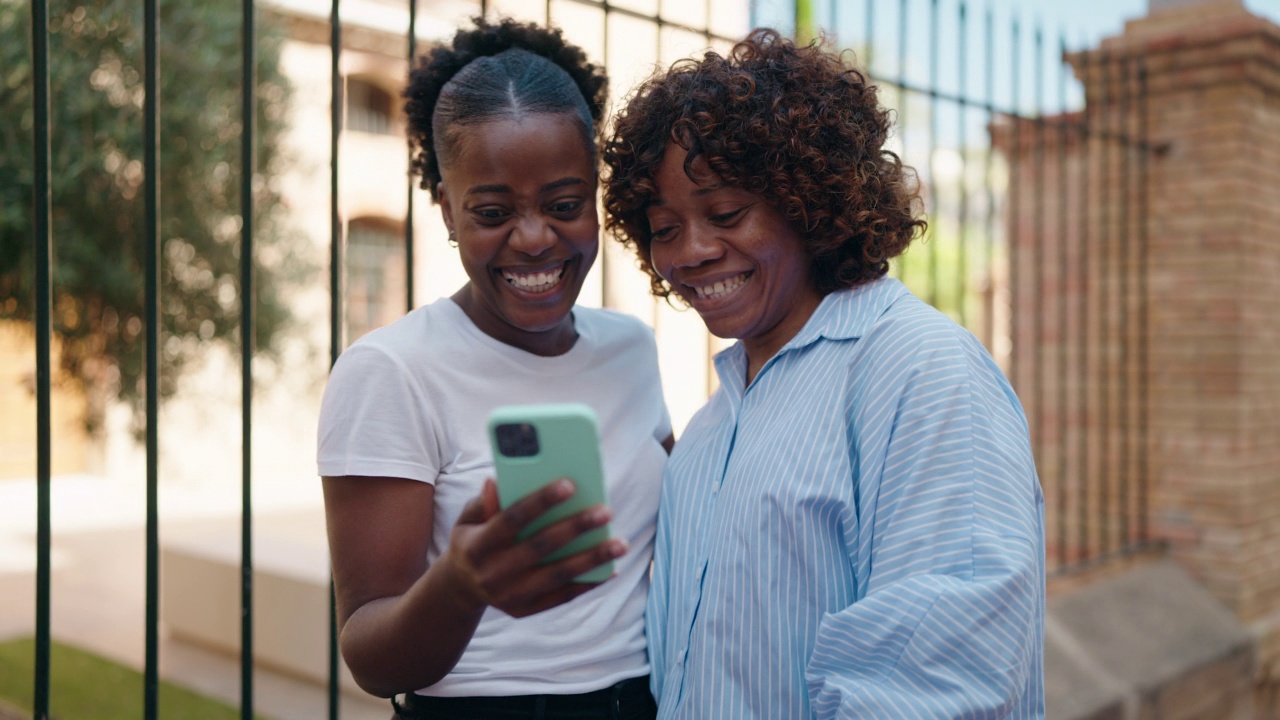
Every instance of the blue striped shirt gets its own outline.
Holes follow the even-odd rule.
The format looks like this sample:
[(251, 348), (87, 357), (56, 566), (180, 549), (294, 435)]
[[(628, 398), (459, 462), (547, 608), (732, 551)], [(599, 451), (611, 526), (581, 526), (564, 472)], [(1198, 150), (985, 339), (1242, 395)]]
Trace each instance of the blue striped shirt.
[(1030, 450), (1026, 420), (1013, 390), (981, 344), (968, 332), (888, 278), (827, 296), (801, 331), (744, 387), (747, 359), (740, 343), (715, 357), (721, 387), (685, 429), (668, 463), (661, 502), (652, 587), (647, 616), (653, 687), (661, 718), (927, 718), (1044, 718), (1043, 639), (1044, 587), (1043, 500)]

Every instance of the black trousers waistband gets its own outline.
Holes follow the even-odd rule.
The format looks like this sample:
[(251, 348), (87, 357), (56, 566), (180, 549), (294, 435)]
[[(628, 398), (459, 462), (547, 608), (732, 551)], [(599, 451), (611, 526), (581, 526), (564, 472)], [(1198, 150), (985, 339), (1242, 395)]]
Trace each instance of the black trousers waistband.
[(549, 694), (496, 697), (437, 697), (409, 694), (392, 700), (396, 713), (392, 720), (642, 720), (651, 720), (656, 717), (656, 705), (650, 693), (648, 676), (625, 680), (607, 688), (587, 693), (564, 695)]

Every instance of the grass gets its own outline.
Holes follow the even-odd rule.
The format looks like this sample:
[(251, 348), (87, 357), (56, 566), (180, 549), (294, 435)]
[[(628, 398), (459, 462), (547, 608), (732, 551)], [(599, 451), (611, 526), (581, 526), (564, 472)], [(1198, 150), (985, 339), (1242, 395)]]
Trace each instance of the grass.
[[(143, 677), (141, 673), (77, 648), (54, 642), (51, 647), (50, 709), (52, 719), (93, 718), (97, 720), (135, 720), (143, 716)], [(7, 703), (29, 713), (33, 711), (35, 646), (32, 638), (24, 638), (0, 643), (0, 704)], [(189, 720), (238, 720), (238, 709), (162, 680), (158, 690), (158, 709), (161, 717)]]

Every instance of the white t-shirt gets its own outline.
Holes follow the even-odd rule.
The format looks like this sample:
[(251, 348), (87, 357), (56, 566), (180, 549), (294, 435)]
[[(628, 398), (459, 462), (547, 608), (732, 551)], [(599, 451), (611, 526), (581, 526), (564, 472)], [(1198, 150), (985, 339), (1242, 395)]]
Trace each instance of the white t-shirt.
[(479, 493), (494, 467), (485, 427), (489, 413), (500, 405), (546, 402), (582, 402), (598, 413), (613, 535), (629, 542), (629, 552), (615, 562), (616, 577), (568, 603), (521, 620), (489, 607), (468, 646), (450, 675), (420, 693), (437, 696), (493, 696), (589, 692), (648, 672), (643, 613), (648, 587), (660, 485), (667, 454), (660, 444), (672, 431), (662, 395), (653, 333), (639, 320), (616, 312), (578, 307), (572, 313), (579, 338), (567, 354), (544, 358), (507, 345), (481, 332), (452, 300), (446, 298), (412, 312), (395, 323), (367, 334), (345, 351), (334, 366), (324, 396), (319, 423), (318, 466), (321, 476), (385, 476), (406, 478), (435, 484), (433, 535), (427, 554), (429, 563), (439, 557), (465, 504)]

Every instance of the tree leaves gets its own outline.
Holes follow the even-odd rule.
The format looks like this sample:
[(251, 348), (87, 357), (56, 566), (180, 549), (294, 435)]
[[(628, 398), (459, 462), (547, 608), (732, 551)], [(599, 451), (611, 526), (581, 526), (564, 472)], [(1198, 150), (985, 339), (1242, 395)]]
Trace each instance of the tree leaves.
[[(109, 389), (136, 403), (141, 391), (146, 224), (144, 216), (143, 51), (141, 3), (123, 0), (82, 0), (51, 3), (50, 22), (54, 332), (61, 340), (61, 370), (91, 394)], [(161, 396), (172, 394), (176, 378), (210, 341), (239, 346), (239, 252), (241, 105), (241, 5), (234, 0), (160, 0), (160, 216), (162, 324)], [(30, 320), (33, 316), (34, 264), (32, 250), (34, 112), (27, 4), (9, 0), (0, 2), (0, 150), (0, 319)], [(255, 342), (268, 356), (291, 318), (282, 296), (312, 270), (300, 253), (300, 237), (286, 228), (279, 192), (263, 179), (284, 171), (280, 147), (291, 89), (279, 66), (281, 36), (265, 16), (258, 19), (256, 145), (253, 218), (255, 247), (277, 261), (264, 264), (255, 252)]]

